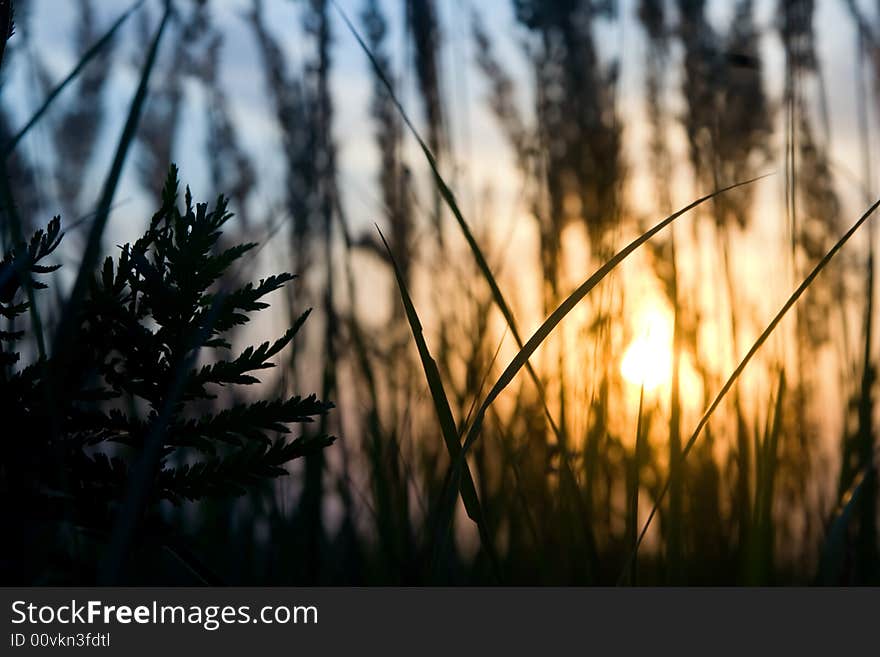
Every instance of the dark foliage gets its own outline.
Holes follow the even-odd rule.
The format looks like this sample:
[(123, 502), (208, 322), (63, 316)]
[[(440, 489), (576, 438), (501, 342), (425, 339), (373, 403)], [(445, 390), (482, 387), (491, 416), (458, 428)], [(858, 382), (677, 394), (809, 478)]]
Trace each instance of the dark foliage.
[[(177, 169), (172, 167), (163, 191), (162, 204), (142, 238), (123, 246), (117, 259), (108, 257), (91, 283), (77, 323), (80, 336), (74, 353), (62, 363), (51, 357), (20, 368), (16, 345), (26, 334), (14, 324), (29, 308), (20, 298), (25, 287), (46, 288), (36, 277), (56, 270), (59, 266), (42, 264), (61, 241), (60, 218), (6, 254), (0, 264), (0, 311), (10, 327), (1, 332), (0, 410), (6, 439), (0, 466), (0, 487), (6, 519), (19, 529), (5, 534), (4, 581), (32, 580), (36, 577), (89, 579), (88, 552), (73, 535), (99, 537), (92, 556), (102, 556), (102, 540), (111, 534), (139, 478), (131, 475), (141, 467), (150, 467), (143, 508), (138, 508), (137, 526), (162, 544), (160, 503), (242, 494), (249, 485), (284, 474), (287, 462), (329, 446), (334, 438), (313, 432), (293, 440), (284, 439), (289, 424), (310, 422), (334, 406), (313, 396), (209, 404), (223, 387), (257, 383), (256, 372), (273, 367), (271, 359), (290, 343), (307, 317), (307, 311), (276, 341), (245, 349), (241, 354), (196, 363), (199, 352), (227, 352), (232, 348), (224, 334), (249, 320), (249, 314), (269, 307), (263, 298), (295, 278), (285, 272), (235, 289), (223, 290), (223, 276), (232, 264), (257, 245), (250, 243), (219, 249), (220, 229), (230, 216), (222, 195), (212, 211), (206, 204), (194, 204), (187, 188), (184, 212), (179, 210)], [(159, 458), (153, 464), (149, 458), (151, 444)], [(58, 390), (62, 399), (52, 399), (52, 390)]]

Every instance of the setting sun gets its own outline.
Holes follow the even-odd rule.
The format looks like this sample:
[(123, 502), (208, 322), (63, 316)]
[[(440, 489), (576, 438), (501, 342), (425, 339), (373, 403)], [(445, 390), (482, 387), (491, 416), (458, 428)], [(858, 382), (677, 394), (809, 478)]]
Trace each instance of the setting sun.
[(635, 385), (643, 385), (649, 391), (669, 382), (671, 375), (672, 358), (671, 351), (672, 333), (669, 319), (659, 312), (653, 311), (642, 317), (640, 323), (641, 329), (627, 348), (621, 361), (621, 375), (629, 382)]

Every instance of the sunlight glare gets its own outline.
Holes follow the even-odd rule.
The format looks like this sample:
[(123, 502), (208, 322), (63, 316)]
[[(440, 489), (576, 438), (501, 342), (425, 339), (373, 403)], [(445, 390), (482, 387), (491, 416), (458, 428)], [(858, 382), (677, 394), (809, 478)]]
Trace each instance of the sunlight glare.
[(653, 311), (640, 318), (641, 330), (627, 348), (621, 361), (620, 371), (625, 380), (634, 385), (644, 385), (646, 391), (651, 391), (662, 385), (669, 385), (672, 367), (672, 332), (669, 319), (659, 312)]

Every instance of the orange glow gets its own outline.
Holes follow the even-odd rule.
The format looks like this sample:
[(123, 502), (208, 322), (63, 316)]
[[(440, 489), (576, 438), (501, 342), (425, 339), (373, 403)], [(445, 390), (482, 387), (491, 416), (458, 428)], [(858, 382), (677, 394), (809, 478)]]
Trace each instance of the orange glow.
[(641, 327), (633, 341), (628, 345), (621, 362), (620, 371), (625, 380), (635, 385), (644, 385), (646, 391), (652, 391), (662, 385), (669, 385), (672, 366), (672, 330), (670, 318), (655, 309), (644, 314), (639, 320)]

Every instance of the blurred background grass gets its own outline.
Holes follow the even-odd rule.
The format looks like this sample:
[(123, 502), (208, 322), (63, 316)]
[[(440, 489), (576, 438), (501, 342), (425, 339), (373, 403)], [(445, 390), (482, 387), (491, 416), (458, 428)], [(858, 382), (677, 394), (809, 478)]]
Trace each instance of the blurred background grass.
[[(880, 41), (879, 8), (856, 0), (667, 1), (513, 0), (340, 0), (339, 9), (325, 0), (175, 0), (162, 35), (163, 2), (148, 0), (130, 6), (107, 0), (19, 0), (5, 63), (0, 119), (16, 211), (3, 213), (4, 245), (61, 212), (67, 232), (53, 297), (40, 299), (38, 317), (53, 328), (95, 235), (105, 251), (140, 234), (155, 209), (170, 161), (177, 162), (199, 199), (226, 192), (236, 213), (228, 238), (262, 242), (238, 273), (249, 279), (280, 269), (300, 273), (300, 283), (239, 338), (250, 345), (282, 333), (308, 305), (317, 309), (294, 353), (262, 381), (265, 390), (312, 389), (338, 405), (322, 426), (342, 439), (291, 470), (290, 476), (237, 499), (166, 508), (200, 560), (226, 583), (379, 584), (449, 583), (592, 584), (691, 584), (878, 583), (874, 299), (875, 232), (870, 223), (825, 267), (823, 257), (874, 200)], [(495, 395), (492, 387), (531, 335), (578, 286), (651, 226), (699, 197), (772, 171), (775, 175), (711, 196), (664, 229), (590, 288)], [(702, 426), (699, 420), (780, 307), (806, 277), (810, 283)], [(454, 458), (467, 437), (467, 460)], [(420, 322), (424, 342), (412, 341)]]

